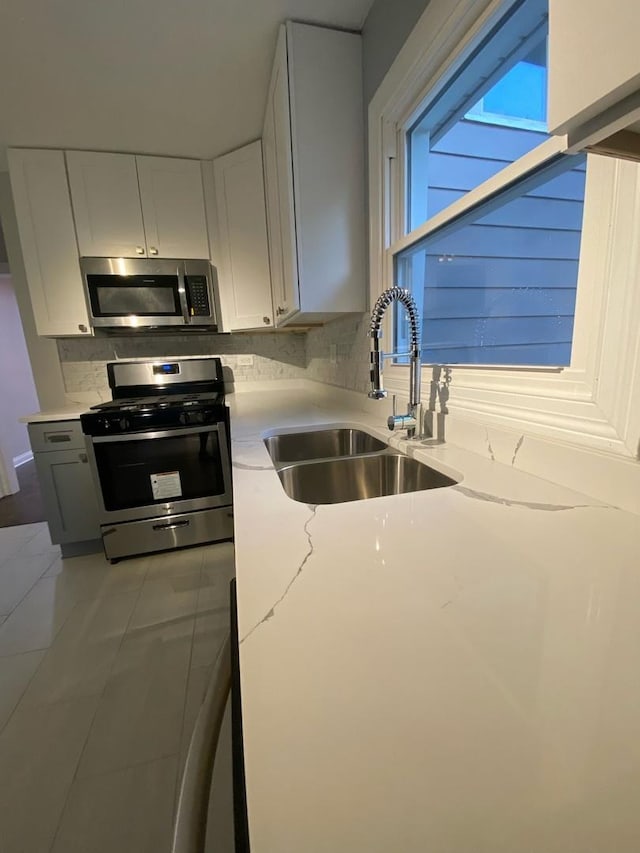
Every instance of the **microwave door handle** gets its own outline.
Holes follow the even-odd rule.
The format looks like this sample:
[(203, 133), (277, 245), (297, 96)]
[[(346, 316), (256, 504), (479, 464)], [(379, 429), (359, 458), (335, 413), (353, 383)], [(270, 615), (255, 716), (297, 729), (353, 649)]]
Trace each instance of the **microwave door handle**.
[(191, 324), (190, 305), (190, 301), (187, 293), (186, 280), (186, 270), (185, 265), (181, 263), (178, 270), (178, 277), (179, 299), (183, 317), (186, 324)]

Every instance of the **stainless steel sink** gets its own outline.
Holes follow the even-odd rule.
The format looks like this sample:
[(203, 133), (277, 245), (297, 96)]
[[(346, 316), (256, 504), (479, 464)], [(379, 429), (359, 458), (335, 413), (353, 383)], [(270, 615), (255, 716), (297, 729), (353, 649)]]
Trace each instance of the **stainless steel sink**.
[(331, 504), (420, 491), (454, 485), (457, 481), (411, 458), (395, 453), (386, 453), (377, 455), (359, 456), (293, 465), (279, 469), (278, 474), (287, 495), (294, 500), (310, 504)]
[(348, 457), (385, 450), (388, 446), (383, 442), (361, 430), (346, 428), (335, 428), (323, 430), (300, 432), (273, 436), (265, 439), (264, 442), (275, 465), (320, 459), (332, 459), (338, 457)]

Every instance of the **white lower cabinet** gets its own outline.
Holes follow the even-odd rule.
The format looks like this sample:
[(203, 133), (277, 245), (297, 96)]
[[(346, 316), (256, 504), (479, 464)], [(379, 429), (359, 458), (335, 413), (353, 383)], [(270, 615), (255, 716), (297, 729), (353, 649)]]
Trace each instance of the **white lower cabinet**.
[(95, 486), (92, 476), (79, 420), (30, 424), (28, 429), (52, 543), (64, 545), (99, 539), (101, 535)]
[(24, 149), (9, 149), (8, 154), (10, 178), (24, 263), (37, 332), (42, 336), (72, 336), (91, 334), (87, 308), (79, 265), (78, 251), (63, 151)]
[(230, 331), (273, 327), (273, 317), (262, 163), (262, 144), (258, 141), (213, 160), (217, 221), (217, 249), (216, 257), (221, 305), (225, 331)]
[(324, 321), (344, 313), (364, 312), (366, 305), (365, 272), (364, 145), (360, 35), (287, 21), (280, 31), (265, 112), (263, 135), (265, 184), (273, 299), (276, 325)]

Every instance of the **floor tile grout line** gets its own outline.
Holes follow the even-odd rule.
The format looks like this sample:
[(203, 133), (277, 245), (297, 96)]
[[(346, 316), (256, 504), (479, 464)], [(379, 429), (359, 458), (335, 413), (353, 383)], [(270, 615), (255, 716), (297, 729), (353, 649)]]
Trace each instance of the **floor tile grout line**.
[[(97, 601), (101, 599), (110, 598), (116, 595), (127, 594), (125, 593), (113, 593), (108, 595), (83, 598), (79, 598), (74, 604), (51, 640), (49, 645), (35, 649), (31, 649), (11, 655), (0, 655), (0, 661), (12, 657), (29, 654), (39, 651), (43, 651), (44, 655), (31, 675), (24, 689), (21, 693), (12, 710), (5, 722), (0, 728), (0, 736), (7, 727), (14, 715), (31, 684), (43, 665), (55, 641), (74, 613), (79, 605), (89, 601)], [(123, 638), (128, 629), (132, 615), (142, 590), (142, 582), (138, 591), (138, 596), (134, 604), (126, 627), (117, 650), (114, 657), (114, 663), (120, 649)], [(107, 681), (109, 679), (113, 666), (112, 666), (107, 677)], [(98, 703), (104, 691), (104, 689), (98, 698)], [(64, 701), (74, 701), (72, 700), (61, 700)], [(43, 580), (41, 576), (38, 580)]]
[[(51, 561), (30, 587), (25, 592), (23, 596), (5, 616), (5, 623), (13, 613), (20, 605), (34, 588), (43, 578), (46, 573), (62, 554), (58, 553)], [(34, 557), (45, 555), (30, 555)], [(13, 555), (12, 560), (18, 555)]]
[(148, 765), (157, 762), (175, 758), (179, 760), (180, 752), (169, 752), (169, 753), (133, 762), (124, 766), (121, 766), (98, 772), (94, 772), (85, 776), (80, 777), (76, 780), (82, 783), (114, 774)]
[[(27, 654), (39, 651), (44, 651), (42, 658), (33, 672), (6, 720), (0, 729), (0, 735), (3, 733), (13, 718), (21, 702), (34, 679), (45, 661), (47, 654), (61, 630), (67, 623), (79, 602), (76, 602), (70, 610), (53, 636), (49, 645), (42, 648), (27, 650), (17, 654)], [(33, 584), (32, 590), (42, 578), (42, 576)], [(13, 655), (5, 655), (0, 657), (1, 660)], [(26, 598), (29, 593), (26, 593), (20, 604)]]
[[(39, 535), (43, 532), (44, 527), (37, 530), (30, 535), (22, 544), (22, 546), (25, 546), (31, 542)], [(27, 525), (9, 525), (9, 526), (0, 528), (0, 538), (2, 538), (2, 530), (6, 530), (11, 529), (20, 528)], [(44, 522), (35, 522), (34, 524), (42, 525), (48, 527), (47, 523), (43, 521)], [(0, 564), (4, 562), (3, 559)]]
[(195, 610), (193, 620), (193, 624), (189, 657), (187, 668), (187, 677), (185, 683), (185, 694), (183, 700), (183, 705), (180, 732), (180, 744), (182, 744), (186, 715), (186, 711), (191, 670), (191, 665), (193, 657), (198, 611), (203, 581), (205, 553), (203, 553), (201, 558), (198, 587), (195, 605)]
[[(105, 777), (111, 775), (148, 766), (156, 763), (169, 761), (175, 758), (176, 768), (178, 768), (180, 758), (179, 753), (172, 753), (151, 759), (134, 763), (125, 767), (121, 767), (94, 774), (84, 777), (82, 781), (89, 781)], [(65, 800), (52, 842), (48, 849), (48, 853), (52, 853), (56, 843), (64, 814), (66, 810), (72, 785), (75, 778), (69, 787), (69, 791)], [(172, 814), (171, 829), (171, 833), (173, 830), (173, 816)], [(175, 780), (174, 782), (174, 802), (175, 800)]]
[[(17, 657), (36, 652), (44, 653), (16, 702), (7, 723), (8, 724), (21, 704), (25, 694), (40, 670), (57, 638), (83, 603), (100, 601), (128, 592), (132, 593), (132, 607), (118, 643), (101, 692), (88, 697), (95, 700), (95, 708), (88, 707), (87, 731), (79, 750), (72, 776), (62, 798), (63, 802), (52, 832), (49, 850), (54, 847), (60, 834), (60, 828), (69, 808), (69, 800), (74, 784), (79, 781), (78, 773), (104, 696), (110, 682), (124, 642), (132, 633), (131, 626), (145, 588), (152, 578), (153, 561), (146, 558), (135, 581), (138, 585), (137, 589), (113, 591), (106, 594), (79, 594), (71, 585), (69, 601), (71, 606), (52, 637), (51, 643), (43, 648), (24, 650), (1, 658)], [(186, 659), (184, 688), (181, 717), (176, 729), (180, 734), (180, 748), (175, 752), (134, 763), (129, 767), (135, 767), (175, 757), (176, 767), (173, 776), (173, 798), (174, 802), (180, 779), (180, 760), (185, 730), (189, 681), (192, 669), (198, 614), (206, 593), (204, 586), (208, 552), (203, 552), (195, 564), (197, 581), (197, 586), (192, 617), (193, 621), (188, 655)], [(11, 612), (17, 608), (60, 558), (60, 554), (53, 554), (51, 560), (44, 560), (47, 564), (38, 578)], [(45, 579), (55, 581), (57, 574)], [(74, 702), (75, 697), (61, 701)], [(108, 769), (105, 773), (117, 772)], [(42, 555), (28, 555), (35, 558)], [(126, 766), (116, 770), (126, 770)]]
[[(16, 551), (9, 554), (0, 560), (0, 569), (2, 569), (6, 564), (15, 559), (24, 555), (22, 554), (22, 550), (28, 546), (40, 534), (35, 534), (37, 535), (24, 542), (22, 542)], [(61, 551), (58, 545), (52, 543), (41, 552), (42, 553), (27, 554), (26, 557), (33, 557), (42, 556), (50, 550), (53, 549), (57, 549), (56, 558), (61, 556)], [(1, 529), (0, 527), (0, 540), (1, 538)]]
[[(78, 779), (78, 773), (102, 698), (106, 690), (123, 643), (125, 638), (129, 632), (129, 628), (149, 573), (150, 563), (149, 558), (147, 558), (146, 570), (142, 579), (139, 590), (125, 629), (121, 637), (120, 642), (102, 692), (98, 698), (95, 711), (88, 729), (86, 737), (75, 768), (73, 776), (60, 815), (49, 851), (53, 851), (68, 804), (72, 787)], [(180, 730), (180, 744), (183, 736), (189, 673), (193, 652), (193, 647), (195, 632), (195, 613), (192, 631), (189, 661), (187, 668), (187, 678), (185, 682), (185, 692)], [(196, 597), (196, 614), (200, 593), (204, 563), (204, 554), (200, 565), (198, 595)], [(174, 802), (178, 782), (177, 778), (179, 770), (180, 752), (178, 752), (176, 771), (173, 788), (173, 796)], [(169, 756), (161, 756), (151, 760), (155, 761), (173, 757), (174, 753)], [(150, 761), (130, 765), (132, 767), (150, 763)], [(105, 773), (118, 771), (110, 770)], [(121, 770), (128, 768), (117, 768)]]
[[(199, 577), (198, 589), (196, 599), (190, 650), (189, 659), (186, 672), (185, 691), (183, 702), (182, 716), (180, 729), (179, 750), (175, 776), (174, 780), (172, 801), (174, 805), (174, 812), (177, 805), (177, 799), (181, 782), (181, 770), (183, 773), (183, 768), (181, 768), (181, 759), (184, 742), (186, 717), (186, 713), (192, 669), (191, 665), (193, 659), (197, 621), (204, 577), (204, 567), (206, 552), (203, 552), (201, 559)], [(173, 830), (173, 818), (172, 820), (172, 832)]]
[(22, 654), (29, 654), (34, 652), (32, 651), (44, 651), (42, 658), (31, 675), (16, 701), (10, 713), (2, 726), (0, 726), (0, 737), (9, 724), (32, 682), (40, 668), (46, 656), (46, 649), (39, 649), (21, 653)]
[(149, 568), (149, 561), (147, 557), (146, 562), (146, 568), (134, 603), (125, 628), (122, 634), (108, 674), (105, 680), (104, 686), (97, 698), (95, 709), (90, 723), (87, 729), (87, 733), (80, 751), (74, 772), (64, 800), (59, 816), (49, 849), (49, 853), (55, 845), (63, 818), (69, 802), (70, 793), (77, 779), (78, 771), (85, 753), (87, 744), (103, 697), (106, 690), (115, 666), (135, 610), (139, 601)]
[(10, 658), (18, 657), (40, 651), (47, 651), (49, 647), (47, 646), (42, 646), (33, 649), (29, 649), (22, 651), (4, 655), (0, 655), (0, 661), (6, 660)]

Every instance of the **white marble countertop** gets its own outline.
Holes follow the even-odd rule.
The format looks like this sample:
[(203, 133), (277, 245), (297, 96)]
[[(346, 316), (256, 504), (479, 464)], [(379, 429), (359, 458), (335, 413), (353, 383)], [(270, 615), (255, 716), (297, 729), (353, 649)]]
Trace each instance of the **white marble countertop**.
[(26, 415), (19, 419), (21, 423), (39, 423), (69, 420), (79, 420), (81, 414), (89, 410), (89, 406), (87, 403), (71, 403), (64, 404), (57, 408), (42, 411)]
[(640, 676), (640, 524), (637, 516), (449, 445), (410, 451), (445, 472), (457, 471), (464, 478), (458, 486), (407, 495), (316, 507), (294, 502), (285, 495), (260, 436), (268, 430), (326, 423), (360, 425), (388, 440), (382, 407), (374, 416), (316, 391), (239, 392), (231, 399), (241, 679), (248, 811), (252, 853), (412, 853), (625, 853), (640, 850)]

